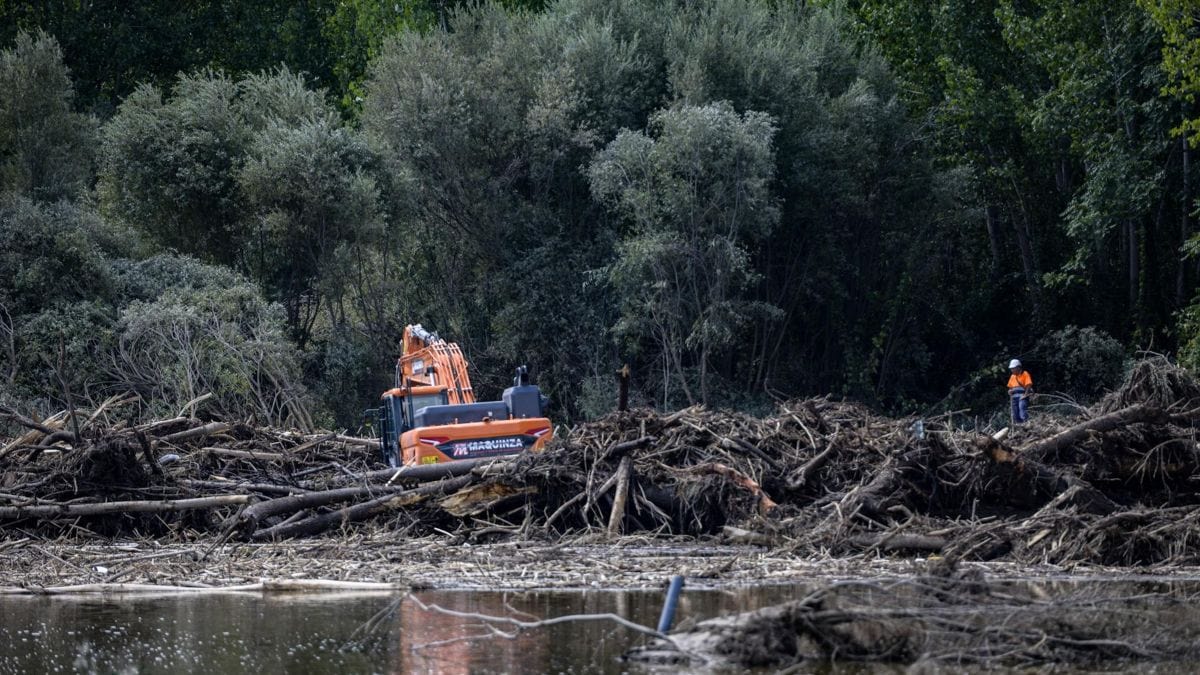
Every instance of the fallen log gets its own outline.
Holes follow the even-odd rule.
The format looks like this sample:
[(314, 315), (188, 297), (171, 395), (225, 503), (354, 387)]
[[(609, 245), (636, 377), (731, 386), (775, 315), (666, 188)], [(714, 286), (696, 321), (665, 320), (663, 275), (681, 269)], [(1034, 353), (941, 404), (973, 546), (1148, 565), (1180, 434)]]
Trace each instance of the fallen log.
[(483, 467), (493, 463), (506, 461), (511, 458), (498, 457), (483, 458), (433, 464), (403, 467), (396, 469), (385, 469), (338, 477), (335, 481), (336, 484), (384, 482), (397, 483), (414, 482), (422, 482), (463, 475), (471, 472), (478, 467)]
[(867, 550), (876, 549), (883, 551), (897, 551), (902, 550), (940, 552), (947, 546), (948, 542), (944, 537), (912, 534), (885, 534), (881, 535), (856, 535), (849, 538), (849, 543), (853, 546)]
[(30, 506), (0, 507), (0, 518), (11, 519), (31, 518), (42, 520), (66, 519), (87, 516), (95, 516), (128, 513), (158, 513), (211, 508), (229, 505), (245, 504), (251, 499), (249, 495), (240, 494), (173, 500), (152, 500), (122, 501), (75, 504), (42, 504)]
[(215, 455), (239, 459), (246, 459), (266, 461), (283, 461), (287, 458), (280, 453), (260, 451), (231, 449), (211, 447), (205, 447), (200, 451)]
[(394, 509), (401, 508), (422, 502), (429, 498), (462, 488), (477, 480), (475, 476), (465, 475), (378, 498), (331, 512), (257, 531), (252, 534), (251, 538), (256, 541), (276, 540), (318, 534), (332, 528), (368, 519)]
[(58, 430), (47, 426), (23, 415), (14, 409), (8, 406), (0, 405), (0, 417), (4, 417), (10, 419), (20, 425), (39, 432), (45, 435), (49, 435)]
[(766, 493), (757, 482), (745, 474), (724, 464), (711, 462), (690, 467), (687, 471), (695, 473), (710, 473), (722, 476), (734, 483), (734, 484), (747, 490), (759, 500), (759, 514), (764, 515), (777, 506), (777, 502)]
[(376, 449), (380, 447), (380, 441), (376, 439), (361, 438), (342, 435), (333, 435), (332, 437), (324, 440), (333, 440), (337, 442)]
[(1023, 456), (1041, 459), (1050, 454), (1070, 447), (1086, 439), (1093, 434), (1102, 433), (1135, 423), (1166, 423), (1170, 417), (1161, 408), (1139, 404), (1087, 420), (1045, 439), (1026, 446), (1022, 451)]
[[(288, 453), (294, 456), (302, 452), (326, 442), (340, 437), (334, 433), (329, 433), (318, 436), (307, 441), (288, 450)], [(363, 439), (353, 439), (356, 440), (365, 440)], [(351, 437), (344, 437), (348, 439)]]
[(746, 453), (757, 457), (763, 461), (767, 466), (774, 470), (778, 470), (778, 466), (774, 459), (773, 459), (757, 447), (739, 438), (735, 438), (719, 437), (719, 446), (727, 449)]
[(172, 426), (188, 423), (191, 418), (180, 416), (173, 418), (153, 421), (134, 427), (138, 430), (153, 434), (155, 434), (160, 430)]
[(173, 433), (163, 437), (161, 440), (170, 443), (178, 443), (187, 440), (223, 433), (231, 429), (232, 425), (225, 422), (213, 422), (195, 428)]
[(461, 489), (441, 501), (440, 505), (443, 510), (456, 517), (478, 516), (512, 502), (516, 498), (537, 493), (537, 488), (532, 486), (519, 487), (500, 481), (490, 481)]
[(184, 594), (191, 595), (260, 592), (343, 592), (347, 591), (364, 592), (393, 592), (407, 587), (403, 584), (316, 579), (264, 579), (259, 582), (226, 586), (193, 586), (134, 583), (99, 583), (66, 585), (50, 587), (24, 586), (10, 586), (0, 587), (0, 596), (15, 595), (65, 595), (88, 594)]
[(237, 517), (238, 524), (249, 531), (256, 529), (259, 522), (267, 518), (279, 515), (360, 498), (381, 496), (380, 493), (394, 494), (401, 492), (405, 489), (398, 486), (365, 486), (334, 489), (286, 496), (259, 502), (244, 508)]
[(816, 472), (822, 468), (831, 459), (837, 448), (836, 441), (838, 432), (834, 432), (828, 439), (824, 449), (791, 474), (787, 483), (788, 490), (797, 490), (805, 486)]
[(271, 484), (212, 480), (190, 479), (178, 479), (177, 483), (182, 486), (195, 489), (201, 489), (218, 490), (224, 492), (229, 492), (234, 490), (252, 493), (283, 495), (304, 494), (312, 491), (294, 486)]
[(654, 436), (642, 436), (636, 439), (615, 444), (607, 449), (603, 454), (600, 459), (605, 460), (623, 457), (632, 450), (641, 448), (652, 443), (656, 440)]

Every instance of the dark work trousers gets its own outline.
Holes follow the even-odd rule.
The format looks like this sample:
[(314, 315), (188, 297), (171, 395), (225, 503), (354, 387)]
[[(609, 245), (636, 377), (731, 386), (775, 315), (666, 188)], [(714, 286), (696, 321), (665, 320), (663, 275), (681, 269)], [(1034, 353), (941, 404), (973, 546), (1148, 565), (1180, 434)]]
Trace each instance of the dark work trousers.
[(1028, 400), (1024, 395), (1026, 390), (1020, 386), (1012, 390), (1011, 395), (1012, 419), (1017, 423), (1025, 423), (1028, 419)]

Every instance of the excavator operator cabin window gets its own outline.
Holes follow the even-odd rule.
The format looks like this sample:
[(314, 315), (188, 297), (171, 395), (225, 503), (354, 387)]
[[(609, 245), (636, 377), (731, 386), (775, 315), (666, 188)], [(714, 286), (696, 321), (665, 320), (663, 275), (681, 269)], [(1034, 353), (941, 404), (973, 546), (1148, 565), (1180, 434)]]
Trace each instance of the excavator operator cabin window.
[(449, 402), (445, 391), (434, 394), (413, 394), (411, 397), (412, 411), (418, 412), (423, 408), (428, 406), (445, 405)]

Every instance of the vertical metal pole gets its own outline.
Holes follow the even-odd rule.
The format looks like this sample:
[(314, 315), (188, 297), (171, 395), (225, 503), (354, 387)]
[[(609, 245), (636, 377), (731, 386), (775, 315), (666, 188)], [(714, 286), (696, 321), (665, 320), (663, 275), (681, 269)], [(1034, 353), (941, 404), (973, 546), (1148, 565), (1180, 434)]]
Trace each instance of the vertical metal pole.
[(666, 599), (664, 603), (658, 624), (657, 629), (659, 633), (667, 633), (673, 621), (676, 608), (681, 590), (684, 583), (684, 577), (681, 575), (674, 575), (671, 579)]

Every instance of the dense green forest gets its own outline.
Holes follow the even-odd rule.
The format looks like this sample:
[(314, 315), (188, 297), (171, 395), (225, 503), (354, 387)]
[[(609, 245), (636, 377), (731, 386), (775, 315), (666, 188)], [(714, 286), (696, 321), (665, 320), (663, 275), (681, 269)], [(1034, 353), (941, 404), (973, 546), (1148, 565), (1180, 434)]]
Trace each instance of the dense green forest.
[(452, 0), (0, 2), (0, 402), (36, 413), (129, 390), (141, 394), (146, 414), (167, 414), (206, 392), (208, 412), (280, 424), (353, 426), (389, 382), (403, 325), (418, 321), (463, 345), (482, 395), (496, 395), (516, 365), (527, 363), (562, 421), (590, 418), (613, 408), (615, 369), (632, 365), (636, 403), (667, 408), (696, 403), (760, 410), (779, 397), (830, 392), (905, 413), (968, 405), (983, 416), (1002, 408), (1005, 360), (1025, 359), (1042, 390), (1086, 400), (1114, 383), (1129, 357), (1146, 348), (1200, 364), (1200, 252), (1196, 152), (1200, 139), (1200, 6), (1189, 0), (772, 1), (768, 0), (574, 0), (464, 4)]

